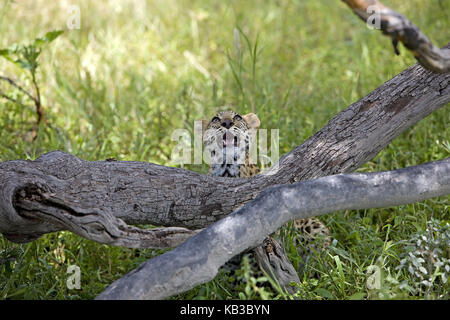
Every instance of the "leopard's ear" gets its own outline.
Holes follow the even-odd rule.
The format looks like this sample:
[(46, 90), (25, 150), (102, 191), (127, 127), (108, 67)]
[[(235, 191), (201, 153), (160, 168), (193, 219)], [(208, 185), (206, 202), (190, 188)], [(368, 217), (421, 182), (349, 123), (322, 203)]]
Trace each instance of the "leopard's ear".
[(250, 129), (255, 129), (259, 128), (260, 124), (260, 121), (257, 115), (253, 113), (250, 113), (245, 115), (244, 114), (243, 118), (246, 122)]

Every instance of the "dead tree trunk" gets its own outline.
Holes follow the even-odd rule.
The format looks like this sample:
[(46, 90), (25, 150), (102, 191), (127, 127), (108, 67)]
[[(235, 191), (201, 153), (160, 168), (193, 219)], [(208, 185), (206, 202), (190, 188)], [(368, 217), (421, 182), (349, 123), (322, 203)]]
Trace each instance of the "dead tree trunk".
[(443, 160), (398, 170), (385, 172), (335, 175), (298, 183), (271, 187), (259, 194), (256, 199), (231, 215), (212, 225), (173, 250), (143, 263), (140, 267), (113, 283), (97, 298), (102, 299), (161, 299), (185, 291), (214, 278), (219, 267), (234, 255), (261, 242), (268, 234), (275, 231), (289, 220), (303, 218), (345, 209), (362, 209), (407, 204), (433, 197), (450, 194), (450, 158)]
[[(435, 74), (415, 64), (362, 99), (346, 108), (336, 116), (320, 131), (281, 159), (277, 170), (248, 179), (232, 179), (208, 176), (185, 170), (140, 162), (104, 161), (89, 162), (62, 152), (51, 152), (34, 161), (17, 160), (0, 163), (0, 232), (11, 241), (20, 242), (31, 241), (46, 233), (61, 230), (69, 230), (79, 235), (98, 242), (131, 247), (174, 247), (195, 233), (184, 228), (193, 229), (203, 228), (222, 218), (253, 199), (263, 190), (273, 185), (290, 183), (338, 173), (351, 172), (372, 158), (403, 131), (450, 101), (450, 74)], [(166, 228), (154, 230), (141, 230), (125, 224), (149, 224), (182, 228)]]

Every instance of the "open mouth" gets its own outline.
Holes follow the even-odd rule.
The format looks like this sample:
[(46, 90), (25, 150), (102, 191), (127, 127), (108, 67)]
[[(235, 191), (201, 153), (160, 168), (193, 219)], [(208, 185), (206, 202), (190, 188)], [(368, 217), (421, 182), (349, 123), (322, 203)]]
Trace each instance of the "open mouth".
[(225, 147), (232, 146), (237, 147), (238, 143), (238, 137), (228, 132), (226, 132), (225, 134), (224, 132), (222, 139), (223, 137), (223, 147)]

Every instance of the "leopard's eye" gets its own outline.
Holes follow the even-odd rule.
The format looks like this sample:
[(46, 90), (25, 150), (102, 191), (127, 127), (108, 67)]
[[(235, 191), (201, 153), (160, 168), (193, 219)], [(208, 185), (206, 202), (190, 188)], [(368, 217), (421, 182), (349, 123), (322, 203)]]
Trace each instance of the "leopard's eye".
[(220, 118), (216, 116), (212, 118), (211, 122), (216, 122), (220, 121)]
[(236, 121), (241, 121), (242, 119), (242, 117), (241, 116), (237, 114), (238, 115), (235, 115), (233, 119)]

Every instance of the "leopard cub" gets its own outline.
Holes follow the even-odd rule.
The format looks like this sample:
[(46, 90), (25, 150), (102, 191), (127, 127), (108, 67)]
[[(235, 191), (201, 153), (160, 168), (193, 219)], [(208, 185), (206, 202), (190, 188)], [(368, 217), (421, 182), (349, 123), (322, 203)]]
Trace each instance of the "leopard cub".
[[(210, 166), (209, 173), (214, 176), (229, 177), (248, 178), (257, 174), (261, 171), (254, 160), (253, 162), (250, 156), (252, 130), (258, 129), (260, 125), (260, 121), (256, 114), (252, 113), (241, 115), (233, 111), (221, 111), (210, 120), (203, 120), (203, 141), (206, 151), (210, 156)], [(315, 218), (297, 219), (293, 224), (295, 232), (298, 234), (297, 240), (299, 251), (301, 247), (309, 247), (312, 241), (318, 236), (322, 237), (323, 243), (322, 247), (328, 246), (330, 242), (330, 231), (321, 221)], [(304, 254), (308, 253), (301, 249)]]

